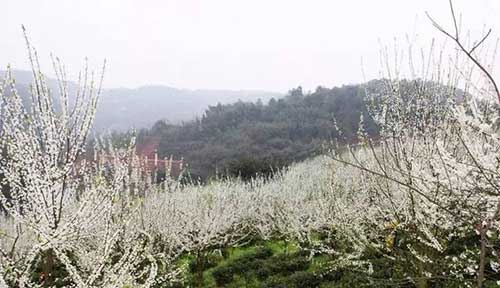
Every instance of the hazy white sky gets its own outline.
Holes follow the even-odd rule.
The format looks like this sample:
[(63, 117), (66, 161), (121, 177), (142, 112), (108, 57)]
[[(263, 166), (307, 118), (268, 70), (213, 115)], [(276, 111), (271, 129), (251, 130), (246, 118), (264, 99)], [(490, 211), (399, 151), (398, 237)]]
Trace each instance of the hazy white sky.
[[(394, 37), (404, 38), (405, 33), (417, 33), (422, 40), (429, 40), (433, 37), (441, 37), (430, 25), (424, 14), (426, 10), (444, 24), (450, 24), (448, 0), (194, 0), (1, 0), (2, 22), (0, 29), (0, 64), (3, 69), (9, 62), (15, 69), (27, 69), (28, 65), (20, 25), (26, 26), (33, 43), (38, 48), (44, 70), (50, 72), (49, 53), (53, 52), (65, 61), (68, 71), (76, 75), (86, 55), (92, 65), (97, 67), (105, 57), (109, 63), (105, 79), (105, 87), (134, 87), (150, 84), (161, 84), (181, 88), (259, 89), (284, 92), (299, 85), (312, 90), (318, 85), (329, 86), (362, 82), (361, 57), (368, 78), (377, 77), (379, 41), (392, 44)], [(465, 26), (480, 32), (485, 25), (496, 29), (495, 38), (500, 34), (500, 0), (455, 0), (456, 9), (463, 14)]]

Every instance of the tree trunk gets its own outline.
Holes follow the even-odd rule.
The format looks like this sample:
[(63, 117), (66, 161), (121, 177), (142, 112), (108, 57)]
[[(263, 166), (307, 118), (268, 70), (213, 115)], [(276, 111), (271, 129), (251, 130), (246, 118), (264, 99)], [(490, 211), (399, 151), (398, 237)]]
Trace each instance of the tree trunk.
[(204, 277), (203, 278), (204, 266), (204, 255), (202, 252), (198, 251), (196, 257), (196, 282), (196, 286), (199, 287), (203, 287)]
[(53, 275), (54, 261), (54, 254), (51, 248), (44, 253), (42, 255), (42, 271), (44, 276), (43, 281), (43, 287), (52, 287), (54, 283)]
[(478, 288), (482, 288), (483, 287), (484, 277), (485, 264), (486, 250), (486, 232), (487, 228), (482, 224), (484, 223), (480, 223), (480, 251), (479, 268), (477, 276), (477, 284)]

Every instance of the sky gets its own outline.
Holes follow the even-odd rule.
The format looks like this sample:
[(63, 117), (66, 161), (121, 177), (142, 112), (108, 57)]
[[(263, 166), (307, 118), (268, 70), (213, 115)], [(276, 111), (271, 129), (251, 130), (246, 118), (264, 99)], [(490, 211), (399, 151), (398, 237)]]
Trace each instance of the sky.
[[(404, 39), (406, 34), (416, 37), (424, 46), (434, 38), (444, 38), (431, 25), (425, 15), (426, 11), (445, 26), (452, 28), (448, 0), (229, 0), (1, 0), (2, 22), (0, 29), (0, 70), (9, 64), (16, 69), (29, 69), (21, 25), (26, 27), (32, 43), (38, 50), (44, 72), (51, 75), (50, 53), (57, 55), (64, 62), (70, 78), (75, 79), (87, 56), (90, 66), (99, 71), (103, 59), (107, 59), (104, 87), (133, 87), (145, 85), (166, 85), (177, 88), (202, 89), (262, 90), (285, 92), (299, 85), (310, 91), (319, 85), (327, 87), (357, 83), (377, 77), (379, 69), (379, 50), (381, 45), (392, 44), (395, 39)], [(473, 36), (479, 37), (486, 26), (494, 29), (493, 37), (500, 36), (500, 0), (454, 0), (455, 10), (462, 15), (463, 26), (470, 30)]]

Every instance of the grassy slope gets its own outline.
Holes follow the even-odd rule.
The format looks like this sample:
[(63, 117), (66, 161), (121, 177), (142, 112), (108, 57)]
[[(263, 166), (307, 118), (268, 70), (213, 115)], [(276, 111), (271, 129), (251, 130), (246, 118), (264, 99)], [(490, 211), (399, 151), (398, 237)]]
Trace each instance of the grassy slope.
[[(216, 252), (209, 255), (209, 268), (205, 269), (203, 273), (203, 287), (225, 287), (229, 288), (244, 287), (252, 288), (263, 287), (333, 287), (329, 281), (320, 276), (321, 272), (329, 260), (329, 257), (320, 255), (309, 259), (307, 253), (301, 253), (296, 245), (282, 241), (271, 241), (263, 243), (255, 244), (244, 247), (230, 248), (223, 252)], [(223, 284), (218, 286), (216, 281), (217, 273), (222, 271), (228, 273), (233, 281), (228, 281)], [(190, 283), (189, 287), (193, 287), (195, 282), (195, 271), (188, 269), (187, 279)], [(194, 263), (194, 258), (190, 256), (182, 260), (188, 263)], [(263, 256), (255, 256), (263, 251), (270, 254)], [(262, 275), (263, 272), (268, 274)]]

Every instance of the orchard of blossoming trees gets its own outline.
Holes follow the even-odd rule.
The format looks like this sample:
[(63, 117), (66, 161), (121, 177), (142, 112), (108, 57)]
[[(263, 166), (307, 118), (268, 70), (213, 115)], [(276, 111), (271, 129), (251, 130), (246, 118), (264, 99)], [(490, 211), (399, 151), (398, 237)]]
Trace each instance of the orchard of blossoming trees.
[[(94, 161), (89, 161), (85, 150), (101, 88), (102, 74), (97, 77), (85, 67), (79, 78), (79, 88), (75, 96), (68, 94), (65, 69), (56, 57), (53, 62), (60, 86), (58, 92), (49, 90), (39, 66), (36, 52), (27, 42), (33, 74), (30, 103), (24, 103), (16, 91), (15, 81), (9, 71), (0, 85), (0, 173), (4, 189), (0, 195), (0, 287), (204, 287), (204, 266), (209, 255), (231, 248), (275, 241), (284, 241), (307, 253), (309, 261), (327, 259), (315, 278), (333, 277), (329, 287), (363, 286), (376, 287), (491, 287), (500, 283), (499, 235), (500, 199), (500, 140), (498, 132), (500, 94), (493, 77), (492, 66), (482, 62), (495, 54), (484, 46), (487, 37), (475, 42), (461, 36), (460, 31), (448, 32), (432, 20), (436, 27), (453, 40), (456, 54), (448, 57), (442, 49), (433, 48), (421, 59), (414, 58), (412, 46), (404, 56), (395, 51), (394, 63), (383, 49), (386, 67), (380, 87), (368, 89), (371, 112), (380, 129), (380, 136), (376, 141), (367, 137), (360, 118), (359, 143), (351, 147), (333, 147), (332, 152), (277, 172), (272, 179), (257, 178), (245, 183), (237, 179), (222, 179), (206, 185), (181, 183), (172, 178), (156, 184), (135, 153), (133, 140), (128, 149), (115, 149), (104, 140), (94, 148)], [(192, 259), (196, 269), (192, 281), (187, 285), (187, 259)], [(402, 63), (411, 63), (405, 70)]]

